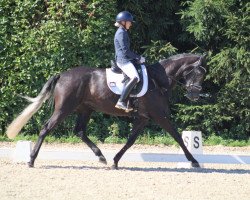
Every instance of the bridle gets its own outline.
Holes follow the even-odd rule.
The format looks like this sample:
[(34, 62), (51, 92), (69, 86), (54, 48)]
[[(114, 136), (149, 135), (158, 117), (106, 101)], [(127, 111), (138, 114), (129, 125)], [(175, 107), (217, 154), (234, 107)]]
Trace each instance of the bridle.
[(194, 84), (194, 80), (195, 80), (198, 74), (197, 73), (197, 69), (199, 69), (199, 68), (205, 71), (203, 72), (206, 73), (206, 69), (200, 65), (196, 65), (198, 66), (194, 66), (192, 70), (191, 70), (186, 74), (184, 75), (186, 76), (192, 72), (194, 72), (193, 76), (191, 78), (190, 84), (186, 85), (184, 84), (182, 84), (186, 86), (184, 86), (187, 90), (188, 91), (193, 91), (191, 90), (195, 89), (199, 91), (203, 90), (202, 89), (202, 86)]
[(193, 72), (194, 72), (193, 76), (191, 78), (192, 81), (189, 82), (191, 83), (187, 85), (176, 79), (172, 76), (169, 76), (172, 80), (176, 82), (186, 89), (188, 90), (186, 91), (193, 91), (191, 90), (195, 89), (199, 91), (203, 90), (202, 89), (202, 86), (194, 84), (194, 80), (195, 80), (198, 74), (197, 73), (197, 69), (202, 68), (200, 69), (204, 70), (204, 72), (205, 74), (207, 70), (205, 68), (198, 64), (198, 65), (193, 66), (193, 67), (187, 74), (183, 75), (184, 77)]

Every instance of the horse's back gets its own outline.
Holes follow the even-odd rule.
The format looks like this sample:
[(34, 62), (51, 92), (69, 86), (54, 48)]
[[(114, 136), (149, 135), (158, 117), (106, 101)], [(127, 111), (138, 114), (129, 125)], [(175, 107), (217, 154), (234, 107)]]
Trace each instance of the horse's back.
[(106, 80), (106, 76), (105, 69), (94, 68), (88, 67), (76, 67), (62, 73), (61, 73), (55, 89), (55, 97), (61, 99), (61, 101), (69, 100), (73, 103), (75, 101), (79, 102), (80, 101), (90, 102), (91, 101), (95, 101), (95, 99), (103, 98), (103, 95), (106, 94), (107, 87)]
[(96, 70), (96, 68), (87, 67), (83, 66), (78, 66), (80, 67), (75, 67), (66, 71), (63, 72), (59, 75), (63, 78), (66, 77), (64, 78), (68, 77), (66, 78), (72, 77), (77, 78), (81, 78), (85, 76), (87, 76), (92, 73), (92, 72)]
[(79, 67), (76, 67), (61, 73), (60, 76), (59, 82), (62, 84), (72, 85), (73, 83), (78, 84), (79, 82), (80, 81), (89, 80), (97, 73), (104, 73), (104, 70), (96, 68), (87, 67), (83, 66)]
[(92, 75), (95, 70), (95, 68), (85, 67), (76, 67), (61, 73), (58, 81), (55, 88), (55, 93), (54, 93), (56, 97), (66, 98), (69, 96), (73, 97), (75, 96), (79, 96), (82, 91), (86, 86), (90, 80)]

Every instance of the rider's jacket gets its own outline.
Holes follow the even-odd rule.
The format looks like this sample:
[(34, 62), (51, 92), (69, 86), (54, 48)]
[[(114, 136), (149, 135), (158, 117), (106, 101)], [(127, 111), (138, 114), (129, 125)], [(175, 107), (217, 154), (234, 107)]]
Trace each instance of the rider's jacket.
[(127, 63), (132, 60), (140, 60), (140, 56), (130, 50), (130, 41), (128, 33), (126, 29), (122, 27), (119, 27), (116, 32), (115, 35), (114, 39), (115, 53), (115, 59), (117, 63), (123, 64)]

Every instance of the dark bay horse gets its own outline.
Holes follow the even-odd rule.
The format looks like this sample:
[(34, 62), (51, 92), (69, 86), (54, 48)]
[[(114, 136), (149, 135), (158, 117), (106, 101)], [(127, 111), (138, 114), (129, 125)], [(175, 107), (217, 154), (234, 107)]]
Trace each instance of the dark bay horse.
[(138, 98), (137, 107), (137, 113), (127, 113), (114, 107), (119, 97), (119, 96), (111, 92), (106, 83), (106, 74), (105, 69), (82, 67), (74, 68), (55, 76), (51, 77), (43, 87), (38, 96), (34, 98), (24, 97), (31, 102), (15, 120), (11, 123), (7, 129), (7, 134), (9, 138), (13, 138), (19, 133), (21, 129), (27, 122), (39, 109), (44, 101), (52, 97), (54, 98), (54, 111), (51, 117), (44, 126), (39, 135), (38, 141), (34, 147), (30, 157), (29, 167), (33, 167), (34, 163), (44, 139), (49, 132), (69, 115), (74, 112), (78, 114), (75, 130), (76, 133), (81, 136), (82, 141), (86, 143), (99, 158), (99, 162), (107, 163), (101, 151), (88, 137), (86, 133), (86, 127), (92, 112), (97, 111), (116, 116), (134, 116), (132, 132), (123, 148), (118, 152), (114, 158), (113, 168), (118, 170), (118, 162), (123, 155), (134, 143), (139, 134), (141, 133), (148, 122), (151, 119), (167, 131), (175, 140), (183, 150), (187, 159), (192, 162), (192, 167), (199, 167), (197, 160), (193, 157), (184, 144), (180, 134), (176, 130), (171, 123), (169, 118), (170, 114), (169, 111), (168, 94), (170, 91), (179, 80), (183, 80), (183, 85), (187, 91), (187, 97), (191, 100), (198, 100), (201, 87), (206, 71), (204, 67), (205, 61), (205, 57), (193, 54), (179, 54), (147, 67), (149, 75), (149, 88), (147, 92), (144, 96)]

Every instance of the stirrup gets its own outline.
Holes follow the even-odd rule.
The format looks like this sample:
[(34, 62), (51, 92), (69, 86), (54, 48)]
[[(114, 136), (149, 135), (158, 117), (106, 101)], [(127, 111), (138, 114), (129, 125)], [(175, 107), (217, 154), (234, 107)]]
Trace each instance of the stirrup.
[(133, 110), (133, 108), (129, 106), (129, 103), (127, 103), (127, 107), (124, 102), (120, 101), (118, 101), (115, 106), (116, 108), (121, 109), (128, 113), (129, 112)]
[(125, 111), (127, 113), (134, 110), (133, 109), (132, 107), (131, 107), (127, 107)]
[(120, 101), (118, 101), (115, 106), (116, 108), (121, 109), (126, 111), (127, 107), (124, 102)]
[(127, 107), (125, 111), (127, 113), (133, 110), (133, 109), (130, 105), (130, 101), (128, 99), (127, 103)]

